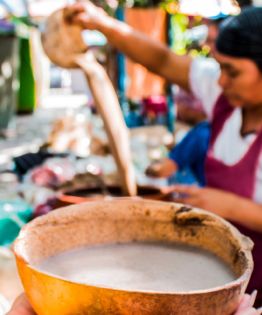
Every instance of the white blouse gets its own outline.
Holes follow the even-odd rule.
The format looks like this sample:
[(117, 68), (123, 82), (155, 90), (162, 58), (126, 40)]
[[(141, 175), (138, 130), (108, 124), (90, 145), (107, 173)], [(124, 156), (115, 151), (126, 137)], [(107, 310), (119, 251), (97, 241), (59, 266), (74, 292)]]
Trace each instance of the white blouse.
[[(219, 64), (213, 59), (207, 58), (195, 58), (192, 63), (190, 73), (190, 79), (191, 89), (193, 93), (203, 104), (203, 109), (206, 113), (210, 121), (212, 118), (213, 110), (217, 100), (222, 91), (218, 83), (220, 72)], [(245, 154), (248, 150), (250, 146), (256, 138), (256, 134), (251, 134), (244, 137), (240, 134), (242, 123), (242, 113), (240, 108), (236, 108), (232, 114), (225, 123), (214, 145), (214, 157), (229, 166), (237, 163)], [(255, 190), (253, 200), (258, 203), (262, 204), (262, 150), (261, 150), (258, 167), (256, 173), (256, 179)], [(235, 150), (231, 150), (233, 146)]]

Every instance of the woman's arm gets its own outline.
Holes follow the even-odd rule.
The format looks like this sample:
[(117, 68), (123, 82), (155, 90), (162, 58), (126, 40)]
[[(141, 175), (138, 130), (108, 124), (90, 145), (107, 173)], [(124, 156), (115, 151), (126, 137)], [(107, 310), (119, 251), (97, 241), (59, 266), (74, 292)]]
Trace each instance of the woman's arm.
[(191, 63), (191, 58), (187, 56), (179, 56), (175, 54), (165, 45), (135, 30), (126, 24), (115, 19), (107, 15), (102, 9), (97, 7), (88, 1), (83, 1), (67, 8), (65, 11), (65, 15), (68, 21), (72, 23), (76, 23), (87, 29), (95, 29), (103, 33), (111, 44), (134, 61), (143, 65), (151, 71), (188, 90), (189, 88), (189, 71)]
[(179, 193), (183, 193), (186, 197), (178, 201), (189, 204), (193, 206), (205, 209), (215, 213), (221, 216), (226, 219), (231, 220), (253, 230), (260, 232), (262, 232), (262, 205), (256, 203), (251, 200), (237, 195), (232, 193), (217, 189), (209, 188), (202, 188), (194, 186), (179, 186), (175, 186), (174, 191)]

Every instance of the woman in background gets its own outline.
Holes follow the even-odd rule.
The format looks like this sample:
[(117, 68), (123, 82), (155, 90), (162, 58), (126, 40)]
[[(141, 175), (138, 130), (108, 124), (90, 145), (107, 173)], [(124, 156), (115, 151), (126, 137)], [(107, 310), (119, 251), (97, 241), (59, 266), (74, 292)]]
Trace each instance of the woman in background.
[(245, 9), (237, 16), (229, 18), (221, 25), (216, 43), (215, 59), (197, 58), (193, 59), (189, 56), (178, 56), (164, 45), (135, 30), (126, 24), (108, 16), (105, 12), (88, 1), (83, 1), (67, 8), (65, 14), (67, 22), (78, 24), (84, 29), (95, 29), (103, 33), (111, 44), (135, 61), (143, 65), (153, 72), (191, 92), (201, 101), (211, 124), (211, 137), (205, 164), (205, 175), (207, 184), (205, 188), (181, 186), (176, 187), (176, 191), (186, 197), (183, 202), (191, 205), (209, 210), (233, 222), (243, 234), (250, 236), (255, 244), (253, 252), (255, 267), (248, 289), (249, 293), (257, 288), (258, 294), (257, 303), (262, 303), (262, 156), (262, 7), (250, 7)]

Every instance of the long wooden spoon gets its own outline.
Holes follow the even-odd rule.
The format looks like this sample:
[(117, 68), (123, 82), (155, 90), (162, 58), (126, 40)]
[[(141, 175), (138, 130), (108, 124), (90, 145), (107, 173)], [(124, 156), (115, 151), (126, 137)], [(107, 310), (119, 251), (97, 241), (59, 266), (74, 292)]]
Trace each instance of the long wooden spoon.
[(102, 117), (109, 141), (110, 146), (117, 165), (122, 189), (125, 195), (133, 196), (137, 194), (137, 189), (135, 175), (131, 157), (129, 133), (124, 121), (120, 105), (116, 93), (110, 80), (105, 70), (96, 60), (92, 52), (88, 51), (88, 47), (83, 41), (81, 28), (75, 25), (68, 24), (65, 19), (63, 10), (58, 10), (51, 15), (47, 20), (44, 32), (42, 36), (42, 41), (44, 50), (52, 62), (64, 68), (71, 68), (80, 67), (84, 72), (97, 107), (98, 111)]

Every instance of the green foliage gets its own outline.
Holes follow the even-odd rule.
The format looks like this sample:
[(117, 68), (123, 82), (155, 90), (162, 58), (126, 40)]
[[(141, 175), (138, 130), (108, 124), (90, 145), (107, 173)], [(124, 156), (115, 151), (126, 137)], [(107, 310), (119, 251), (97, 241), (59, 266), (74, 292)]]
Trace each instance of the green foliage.
[(187, 31), (192, 28), (198, 26), (202, 24), (202, 18), (197, 16), (193, 17), (189, 17), (181, 13), (177, 13), (172, 15), (171, 20), (171, 31), (172, 43), (171, 47), (173, 51), (180, 55), (190, 54), (191, 56), (195, 56), (199, 55), (206, 56), (208, 55), (209, 51), (204, 45), (204, 47), (197, 41), (193, 41), (192, 38), (187, 35)]
[(186, 31), (189, 24), (189, 18), (183, 14), (178, 13), (174, 15), (173, 15), (171, 19), (172, 31), (173, 38), (172, 43), (172, 49), (178, 54), (183, 55), (187, 53), (187, 47), (190, 43), (191, 42), (187, 40), (185, 36), (185, 31)]

